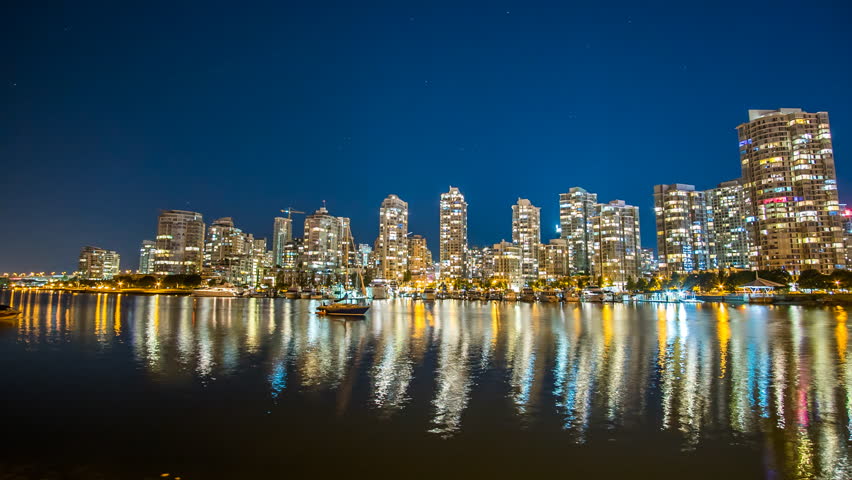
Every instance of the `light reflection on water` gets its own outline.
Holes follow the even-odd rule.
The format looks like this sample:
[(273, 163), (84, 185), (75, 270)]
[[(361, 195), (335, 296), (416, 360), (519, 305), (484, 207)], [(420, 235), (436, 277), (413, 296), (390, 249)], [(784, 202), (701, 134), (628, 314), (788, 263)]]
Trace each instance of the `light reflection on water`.
[(651, 304), (639, 306), (579, 304), (551, 305), (447, 301), (428, 303), (405, 301), (376, 301), (367, 321), (341, 321), (312, 314), (316, 302), (261, 299), (194, 299), (188, 297), (53, 293), (3, 292), (1, 300), (25, 311), (14, 329), (14, 343), (22, 346), (21, 355), (36, 355), (43, 350), (75, 351), (112, 361), (132, 355), (135, 368), (156, 383), (199, 382), (203, 385), (261, 370), (263, 382), (243, 386), (247, 395), (266, 394), (272, 409), (283, 397), (333, 391), (337, 416), (353, 409), (367, 411), (378, 420), (410, 416), (420, 431), (449, 439), (469, 428), (465, 419), (478, 392), (496, 392), (485, 407), (500, 428), (563, 430), (573, 444), (590, 444), (592, 432), (668, 432), (678, 437), (682, 452), (695, 452), (704, 442), (721, 440), (753, 450), (762, 457), (767, 473), (780, 471), (783, 477), (849, 478), (852, 435), (852, 367), (847, 360), (848, 318), (845, 308)]

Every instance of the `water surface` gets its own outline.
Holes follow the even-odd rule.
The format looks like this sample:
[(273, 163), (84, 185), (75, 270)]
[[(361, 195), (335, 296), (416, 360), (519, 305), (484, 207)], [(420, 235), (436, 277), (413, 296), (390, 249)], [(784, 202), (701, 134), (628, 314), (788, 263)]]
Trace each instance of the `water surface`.
[(17, 323), (0, 323), (0, 376), (5, 406), (0, 413), (11, 447), (0, 450), (0, 473), (26, 478), (157, 478), (164, 473), (183, 478), (280, 478), (288, 476), (412, 477), (727, 478), (851, 478), (852, 367), (847, 354), (849, 324), (846, 309), (789, 306), (536, 304), (444, 300), (430, 303), (400, 300), (376, 301), (366, 321), (346, 321), (314, 315), (315, 301), (276, 299), (234, 299), (20, 292), (6, 292), (0, 298), (25, 312)]

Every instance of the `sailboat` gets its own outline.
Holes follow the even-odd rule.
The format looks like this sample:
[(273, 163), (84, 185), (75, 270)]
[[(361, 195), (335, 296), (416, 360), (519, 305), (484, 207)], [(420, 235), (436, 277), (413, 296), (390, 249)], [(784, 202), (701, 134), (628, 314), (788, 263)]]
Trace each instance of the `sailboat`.
[[(323, 315), (364, 316), (371, 306), (367, 303), (345, 303), (348, 298), (348, 293), (337, 299), (332, 303), (325, 305), (319, 305), (317, 313)], [(361, 284), (361, 293), (366, 298), (366, 291), (360, 269), (359, 271), (359, 277)], [(357, 301), (360, 299), (352, 299)]]

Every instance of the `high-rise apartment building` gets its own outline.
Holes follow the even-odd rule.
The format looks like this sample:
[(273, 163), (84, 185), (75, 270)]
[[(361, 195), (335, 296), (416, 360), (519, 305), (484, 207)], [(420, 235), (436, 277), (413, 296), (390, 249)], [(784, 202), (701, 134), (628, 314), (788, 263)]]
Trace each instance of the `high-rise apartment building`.
[(408, 264), (412, 280), (417, 281), (426, 281), (428, 275), (432, 270), (432, 255), (427, 246), (426, 239), (420, 235), (412, 235), (408, 240)]
[(139, 261), (139, 266), (138, 273), (143, 274), (150, 274), (154, 273), (154, 265), (156, 250), (156, 242), (149, 240), (143, 240), (140, 250)]
[(593, 219), (594, 239), (594, 276), (603, 278), (605, 283), (623, 288), (629, 279), (639, 279), (642, 261), (641, 252), (639, 217), (639, 209), (620, 200), (614, 200), (606, 204), (600, 204), (596, 206), (596, 214)]
[(354, 263), (355, 254), (354, 242), (351, 232), (349, 218), (331, 216), (326, 208), (322, 207), (313, 214), (307, 216), (304, 225), (304, 246), (305, 266), (312, 274), (322, 276), (343, 274), (349, 266), (350, 255)]
[(570, 275), (569, 260), (569, 248), (567, 239), (560, 238), (558, 239), (551, 239), (548, 244), (542, 245), (539, 257), (540, 259), (540, 277), (542, 276), (548, 281), (553, 281)]
[(537, 280), (539, 275), (539, 260), (538, 256), (541, 240), (540, 208), (533, 206), (529, 200), (519, 198), (516, 204), (512, 206), (512, 241), (519, 246), (521, 255), (521, 271), (525, 281), (531, 283)]
[(120, 262), (120, 256), (117, 252), (103, 249), (99, 247), (91, 246), (86, 246), (81, 249), (78, 264), (78, 271), (83, 278), (90, 280), (101, 280), (110, 279), (119, 274)]
[(274, 265), (279, 266), (283, 265), (283, 259), (284, 247), (286, 243), (292, 241), (292, 219), (287, 217), (275, 217), (274, 219), (272, 243), (272, 254)]
[(374, 245), (374, 257), (377, 278), (388, 280), (402, 280), (408, 270), (408, 204), (396, 195), (390, 194), (381, 204), (379, 216), (379, 234)]
[(694, 185), (673, 184), (669, 185), (655, 185), (654, 192), (658, 262), (660, 270), (669, 275), (676, 273), (689, 273), (715, 268), (710, 263), (706, 198), (704, 191), (696, 191)]
[(253, 237), (235, 226), (231, 217), (224, 217), (216, 220), (208, 227), (205, 241), (203, 271), (206, 276), (215, 277), (227, 282), (239, 285), (253, 284), (249, 277), (253, 277), (251, 256)]
[(467, 249), (465, 260), (465, 276), (470, 279), (483, 280), (487, 279), (491, 273), (491, 247), (480, 247), (472, 246)]
[(720, 183), (717, 187), (706, 191), (706, 201), (709, 213), (708, 224), (710, 260), (711, 268), (718, 268), (749, 269), (749, 238), (746, 221), (748, 216), (747, 195), (741, 179)]
[(459, 189), (451, 186), (448, 192), (441, 194), (440, 205), (440, 241), (439, 250), (441, 274), (441, 278), (461, 278), (465, 276), (465, 264), (468, 245), (467, 226), (467, 211), (468, 205)]
[(154, 265), (154, 274), (200, 274), (202, 269), (205, 234), (205, 227), (202, 214), (195, 212), (176, 210), (168, 210), (161, 213), (158, 218), (157, 243)]
[(826, 112), (808, 113), (796, 108), (784, 108), (777, 110), (749, 110), (749, 122), (737, 126), (743, 182), (750, 210), (747, 225), (750, 235), (750, 265), (759, 269), (784, 269), (794, 272), (813, 269), (826, 273), (839, 268), (846, 268), (842, 223), (840, 216), (835, 168), (829, 118)]
[(597, 202), (597, 194), (591, 193), (580, 187), (572, 187), (568, 193), (560, 194), (560, 224), (561, 238), (568, 241), (569, 255), (569, 266), (571, 274), (588, 274), (592, 273), (593, 249), (593, 226), (592, 219), (595, 214), (595, 206)]
[(494, 244), (491, 250), (492, 260), (492, 279), (498, 281), (505, 281), (510, 288), (519, 291), (524, 285), (523, 276), (521, 272), (521, 254), (519, 246), (511, 242), (501, 241), (500, 243)]

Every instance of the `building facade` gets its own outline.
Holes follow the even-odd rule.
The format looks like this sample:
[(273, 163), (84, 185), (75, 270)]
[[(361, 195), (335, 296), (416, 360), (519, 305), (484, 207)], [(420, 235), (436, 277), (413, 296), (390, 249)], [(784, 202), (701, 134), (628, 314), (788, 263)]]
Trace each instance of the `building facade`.
[(427, 246), (427, 241), (422, 235), (412, 235), (408, 240), (408, 264), (412, 281), (429, 281), (429, 275), (434, 273), (432, 266), (433, 262), (431, 253)]
[(492, 280), (501, 283), (505, 283), (508, 288), (518, 291), (524, 286), (524, 281), (521, 269), (521, 257), (520, 246), (511, 242), (503, 241), (497, 244), (494, 244), (491, 250), (492, 264)]
[(390, 194), (381, 204), (379, 215), (379, 234), (374, 245), (374, 258), (377, 278), (388, 280), (402, 281), (408, 269), (408, 204), (396, 195)]
[(560, 236), (568, 242), (569, 254), (569, 266), (571, 274), (578, 275), (586, 275), (591, 273), (593, 268), (593, 218), (596, 212), (595, 207), (597, 203), (597, 194), (591, 193), (580, 187), (572, 187), (568, 193), (560, 194)]
[(540, 256), (540, 277), (550, 282), (570, 275), (569, 252), (568, 240), (560, 238), (558, 239), (551, 239), (548, 244), (542, 245)]
[(224, 217), (214, 221), (208, 228), (205, 242), (203, 272), (205, 276), (219, 279), (230, 284), (254, 286), (258, 284), (264, 273), (270, 267), (266, 252), (266, 239), (255, 239), (252, 234), (244, 232), (235, 226), (231, 217)]
[(322, 207), (314, 213), (306, 217), (304, 227), (304, 266), (316, 281), (321, 281), (330, 276), (339, 276), (347, 272), (350, 255), (354, 261), (355, 255), (354, 241), (351, 232), (349, 218), (331, 216), (326, 208)]
[(108, 280), (119, 274), (120, 270), (120, 256), (117, 252), (108, 250), (93, 246), (86, 246), (81, 249), (78, 261), (78, 271), (82, 278), (89, 280)]
[(639, 279), (642, 262), (640, 237), (639, 214), (639, 209), (620, 200), (614, 200), (606, 204), (601, 204), (596, 207), (596, 214), (593, 219), (594, 239), (594, 259), (593, 264), (595, 277), (602, 277), (604, 283), (623, 288), (629, 279)]
[(467, 214), (468, 205), (459, 189), (451, 186), (448, 192), (441, 194), (440, 203), (440, 242), (439, 249), (440, 271), (441, 277), (450, 279), (463, 278), (466, 274), (465, 270), (466, 256), (468, 247)]
[(142, 244), (140, 248), (139, 263), (138, 273), (143, 274), (150, 274), (154, 273), (154, 264), (156, 252), (156, 242), (151, 240), (143, 240)]
[(292, 219), (287, 217), (275, 217), (273, 226), (272, 247), (272, 256), (275, 267), (283, 265), (284, 244), (293, 240), (292, 231)]
[(842, 221), (840, 217), (836, 176), (829, 119), (827, 112), (807, 113), (797, 108), (783, 109), (775, 110), (749, 110), (749, 121), (737, 127), (743, 181), (750, 210), (747, 225), (750, 235), (750, 265), (758, 269), (783, 269), (793, 272), (815, 269), (827, 274), (835, 269), (846, 268)]
[(526, 283), (531, 283), (537, 280), (539, 276), (539, 252), (541, 241), (540, 207), (536, 207), (527, 199), (519, 199), (516, 204), (512, 206), (512, 241), (520, 248), (521, 260), (521, 271)]
[(205, 226), (202, 214), (195, 212), (176, 210), (162, 211), (159, 216), (156, 242), (157, 246), (154, 264), (154, 273), (163, 275), (176, 274), (200, 274), (202, 270), (205, 235)]
[(721, 183), (715, 188), (706, 191), (706, 200), (709, 212), (708, 219), (710, 261), (711, 267), (729, 269), (750, 269), (749, 252), (749, 237), (746, 220), (748, 216), (747, 196), (742, 181), (738, 179)]
[(654, 198), (659, 271), (669, 275), (690, 273), (714, 268), (710, 263), (706, 198), (704, 191), (696, 191), (694, 185), (678, 184), (656, 185), (654, 189)]

